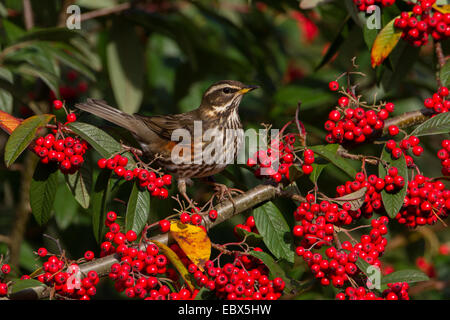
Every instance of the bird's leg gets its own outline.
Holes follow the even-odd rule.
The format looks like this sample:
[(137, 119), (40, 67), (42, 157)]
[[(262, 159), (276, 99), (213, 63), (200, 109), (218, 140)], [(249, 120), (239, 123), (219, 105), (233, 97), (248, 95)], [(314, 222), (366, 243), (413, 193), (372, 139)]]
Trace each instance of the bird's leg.
[(185, 209), (187, 209), (190, 207), (192, 207), (196, 212), (197, 210), (195, 203), (189, 198), (187, 194), (186, 189), (187, 184), (191, 185), (192, 184), (192, 180), (187, 178), (181, 178), (183, 179), (178, 179), (178, 188), (179, 192), (187, 201), (189, 205), (189, 207)]

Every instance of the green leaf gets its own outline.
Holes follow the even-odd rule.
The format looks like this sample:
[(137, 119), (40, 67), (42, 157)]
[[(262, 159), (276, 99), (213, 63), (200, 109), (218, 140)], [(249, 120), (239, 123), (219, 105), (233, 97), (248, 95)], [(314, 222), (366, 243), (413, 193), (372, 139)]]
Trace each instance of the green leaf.
[[(71, 123), (67, 125), (68, 127), (85, 140), (104, 158), (109, 158), (121, 151), (121, 144), (108, 134), (104, 131), (93, 125), (76, 121), (78, 122)], [(128, 158), (127, 168), (134, 167), (136, 163), (133, 156), (130, 152), (126, 152), (121, 155)]]
[(35, 170), (30, 186), (30, 205), (34, 216), (39, 225), (43, 225), (50, 219), (57, 190), (58, 182), (58, 175), (59, 171), (57, 167), (54, 163), (48, 164), (43, 164), (39, 162)]
[(59, 44), (53, 45), (45, 43), (40, 43), (35, 46), (39, 47), (44, 51), (46, 51), (51, 56), (55, 59), (60, 61), (64, 64), (73, 69), (79, 72), (91, 80), (95, 82), (95, 77), (91, 70), (83, 63), (72, 53), (75, 49), (71, 46), (63, 44)]
[(113, 7), (117, 5), (117, 1), (113, 0), (98, 0), (94, 1), (90, 0), (76, 0), (76, 4), (82, 7), (93, 10), (94, 9), (101, 9), (106, 8)]
[(319, 177), (323, 170), (324, 169), (328, 166), (328, 164), (324, 164), (314, 163), (312, 165), (313, 169), (312, 173), (308, 176), (312, 183), (316, 184)]
[(255, 244), (263, 240), (263, 237), (259, 234), (252, 232), (247, 231), (241, 228), (237, 228), (237, 234), (243, 239), (245, 236), (246, 238), (245, 242), (251, 245)]
[[(13, 107), (13, 97), (11, 93), (7, 90), (3, 88), (0, 88), (0, 110), (8, 113), (12, 113)], [(2, 79), (11, 84), (13, 84), (13, 75), (10, 70), (7, 69), (0, 66), (0, 79)]]
[(340, 145), (334, 144), (330, 145), (320, 145), (309, 147), (309, 149), (313, 150), (315, 154), (317, 154), (323, 158), (329, 161), (337, 167), (346, 173), (349, 177), (354, 178), (357, 172), (350, 164), (348, 160), (341, 157), (337, 155), (337, 149)]
[(362, 258), (360, 257), (359, 256), (357, 260), (355, 263), (358, 268), (368, 277), (370, 276), (369, 268), (374, 267)]
[(31, 273), (32, 272), (38, 267), (38, 261), (36, 261), (36, 256), (31, 245), (26, 241), (22, 241), (21, 245), (20, 246), (20, 267), (24, 269), (24, 271)]
[(91, 166), (87, 165), (83, 165), (74, 175), (65, 175), (67, 185), (78, 203), (85, 209), (89, 207), (90, 199), (90, 193), (92, 181), (92, 173)]
[(0, 78), (1, 78), (12, 84), (13, 82), (13, 76), (12, 72), (8, 69), (0, 66)]
[(289, 278), (288, 278), (285, 272), (275, 260), (268, 254), (264, 252), (257, 251), (251, 250), (249, 254), (259, 259), (266, 265), (269, 270), (270, 274), (269, 277), (272, 279), (276, 277), (281, 277), (285, 283), (285, 287), (288, 292), (292, 292), (294, 288), (291, 282), (293, 280)]
[(411, 135), (420, 136), (440, 134), (445, 134), (450, 132), (450, 112), (446, 112), (437, 115), (429, 119), (418, 126), (414, 129)]
[(211, 299), (211, 291), (205, 287), (202, 287), (197, 293), (194, 299), (195, 300), (207, 300)]
[(10, 92), (2, 88), (0, 88), (0, 110), (9, 113), (11, 113), (13, 109), (13, 97)]
[(106, 49), (108, 71), (115, 98), (120, 109), (131, 114), (138, 111), (143, 98), (144, 72), (145, 68), (144, 63), (144, 49), (136, 32), (133, 25), (125, 23), (120, 20), (115, 20), (112, 29), (109, 34), (111, 37)]
[(9, 138), (5, 147), (5, 153), (4, 157), (6, 166), (8, 167), (15, 162), (15, 161), (19, 156), (28, 146), (36, 137), (38, 129), (44, 126), (52, 119), (55, 115), (43, 114), (33, 116), (26, 119), (12, 132)]
[(447, 61), (443, 68), (442, 68), (440, 72), (440, 76), (441, 82), (443, 86), (450, 87), (450, 60), (448, 61)]
[(13, 23), (7, 19), (1, 19), (1, 22), (5, 31), (6, 37), (8, 39), (8, 43), (14, 42), (18, 39), (26, 34), (26, 31), (20, 27)]
[(132, 230), (139, 234), (140, 234), (148, 220), (149, 215), (150, 211), (150, 193), (146, 190), (141, 191), (135, 183), (133, 186), (128, 202), (127, 207), (125, 221), (126, 230)]
[(32, 40), (45, 41), (68, 42), (73, 38), (82, 37), (82, 33), (77, 31), (68, 29), (64, 27), (58, 28), (57, 26), (52, 28), (44, 28), (40, 29), (36, 28), (30, 31), (26, 32), (26, 34), (16, 40), (16, 42), (30, 41)]
[(339, 50), (347, 38), (348, 31), (351, 20), (351, 16), (349, 14), (342, 23), (338, 31), (336, 36), (327, 50), (321, 61), (317, 67), (315, 67), (315, 71), (319, 70), (321, 68), (329, 62), (335, 55)]
[(383, 277), (381, 281), (382, 286), (384, 284), (400, 282), (412, 283), (424, 281), (428, 281), (429, 277), (425, 274), (422, 272), (418, 270), (401, 270), (389, 274)]
[(291, 181), (295, 181), (300, 178), (304, 174), (302, 170), (296, 165), (294, 164), (289, 167), (289, 180)]
[(283, 258), (290, 262), (294, 262), (294, 253), (292, 241), (291, 231), (287, 223), (279, 209), (271, 202), (267, 202), (267, 203), (255, 209), (254, 210), (254, 216), (257, 229), (262, 237), (264, 242), (267, 247), (276, 258), (279, 259)]
[(58, 85), (59, 81), (58, 76), (53, 73), (46, 71), (28, 64), (24, 63), (17, 68), (17, 72), (22, 73), (22, 74), (34, 77), (39, 78), (56, 94), (59, 94)]
[[(390, 218), (394, 218), (400, 210), (403, 205), (404, 201), (407, 191), (408, 179), (408, 175), (407, 166), (405, 158), (403, 154), (400, 158), (396, 160), (392, 159), (391, 155), (384, 146), (381, 156), (381, 160), (387, 161), (390, 167), (396, 167), (398, 170), (398, 174), (404, 178), (405, 184), (402, 189), (395, 193), (387, 193), (384, 189), (381, 193), (383, 204), (385, 209), (387, 213)], [(386, 170), (381, 161), (378, 168), (380, 178), (384, 178), (387, 174), (387, 168)]]
[(93, 230), (97, 243), (101, 241), (103, 234), (104, 227), (104, 223), (106, 216), (106, 204), (108, 199), (110, 188), (110, 184), (111, 170), (102, 170), (98, 176), (96, 181), (91, 199), (92, 207), (92, 218)]
[[(61, 187), (57, 189), (54, 203), (55, 221), (58, 227), (62, 230), (64, 230), (70, 225), (77, 213), (77, 207), (78, 209), (77, 203), (72, 196), (70, 189), (65, 187)], [(66, 178), (73, 175), (65, 175)], [(61, 183), (63, 179), (59, 182)]]
[[(316, 159), (314, 163), (312, 164), (313, 170), (309, 177), (312, 183), (316, 184), (319, 177), (323, 170), (328, 166), (329, 162), (327, 161), (321, 161), (320, 159)], [(334, 144), (330, 144), (325, 146), (325, 150), (326, 149), (334, 153), (336, 153), (339, 146), (340, 145)]]
[(39, 281), (35, 279), (31, 279), (19, 280), (15, 281), (14, 282), (10, 289), (10, 294), (14, 294), (20, 291), (24, 290), (28, 288), (41, 287), (39, 286), (46, 287), (46, 285)]
[(95, 126), (85, 123), (79, 122), (75, 122), (68, 125), (68, 127), (85, 140), (98, 152), (99, 152), (102, 157), (106, 158), (110, 158), (114, 154), (120, 151), (121, 147), (120, 143), (118, 142), (108, 134), (104, 131)]

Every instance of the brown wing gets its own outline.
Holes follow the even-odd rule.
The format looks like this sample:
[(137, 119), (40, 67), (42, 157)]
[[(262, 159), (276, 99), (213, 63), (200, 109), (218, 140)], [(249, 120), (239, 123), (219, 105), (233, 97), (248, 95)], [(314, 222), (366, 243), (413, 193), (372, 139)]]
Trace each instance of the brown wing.
[(197, 118), (193, 112), (178, 114), (173, 115), (157, 116), (145, 117), (137, 114), (133, 115), (137, 118), (142, 120), (148, 128), (159, 136), (163, 139), (170, 141), (172, 136), (173, 131), (177, 129), (185, 129), (192, 133), (194, 129), (194, 122)]

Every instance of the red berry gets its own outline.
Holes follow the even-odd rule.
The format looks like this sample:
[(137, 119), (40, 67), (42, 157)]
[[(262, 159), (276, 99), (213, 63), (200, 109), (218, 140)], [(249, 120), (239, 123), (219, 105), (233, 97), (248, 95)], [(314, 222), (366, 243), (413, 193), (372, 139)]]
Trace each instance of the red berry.
[(307, 174), (308, 175), (312, 173), (313, 169), (314, 168), (310, 165), (303, 165), (302, 168), (302, 172), (303, 170), (304, 174)]
[(159, 221), (160, 230), (164, 233), (169, 231), (170, 229), (170, 221), (169, 221), (165, 219)]
[(1, 271), (5, 274), (6, 274), (10, 273), (11, 269), (11, 268), (9, 264), (4, 264), (1, 269)]
[(129, 230), (128, 232), (127, 230), (126, 237), (127, 241), (132, 242), (136, 240), (137, 239), (137, 235), (135, 231), (131, 230)]
[(217, 218), (218, 214), (219, 213), (215, 210), (214, 209), (210, 210), (208, 214), (210, 219), (213, 220), (215, 220)]
[(180, 221), (185, 224), (189, 223), (191, 219), (190, 215), (188, 213), (184, 212), (180, 215)]
[(419, 156), (423, 153), (424, 149), (420, 146), (417, 145), (413, 147), (412, 151), (415, 156)]
[(76, 120), (77, 119), (75, 114), (73, 113), (69, 113), (67, 116), (66, 122), (67, 121), (69, 123), (75, 122)]
[(54, 100), (53, 103), (53, 107), (54, 105), (55, 110), (58, 110), (62, 108), (63, 106), (63, 105), (62, 101), (58, 100)]
[(331, 81), (329, 84), (329, 89), (332, 91), (337, 91), (339, 88), (339, 83), (336, 81)]
[(84, 258), (88, 261), (92, 260), (94, 257), (94, 253), (91, 251), (86, 251), (84, 255)]
[(191, 216), (191, 220), (192, 224), (197, 225), (199, 225), (202, 221), (202, 217), (198, 214), (194, 214)]
[(399, 129), (396, 125), (392, 125), (388, 127), (389, 134), (392, 136), (394, 136), (398, 134), (399, 133)]

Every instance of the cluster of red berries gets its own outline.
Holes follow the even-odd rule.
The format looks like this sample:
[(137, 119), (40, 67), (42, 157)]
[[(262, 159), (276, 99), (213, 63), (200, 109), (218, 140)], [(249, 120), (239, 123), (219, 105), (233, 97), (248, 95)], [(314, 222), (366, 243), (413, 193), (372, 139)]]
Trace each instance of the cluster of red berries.
[(447, 40), (450, 36), (450, 13), (443, 14), (431, 8), (435, 4), (436, 0), (418, 0), (418, 3), (413, 8), (412, 13), (408, 12), (402, 12), (399, 18), (395, 19), (394, 24), (395, 27), (403, 31), (401, 37), (413, 46), (419, 47), (427, 44), (430, 35), (437, 41)]
[[(80, 78), (79, 74), (73, 70), (69, 70), (66, 75), (66, 84), (59, 86), (59, 94), (62, 99), (72, 101), (76, 100), (81, 95), (85, 93), (88, 89), (88, 83)], [(55, 94), (52, 90), (50, 93), (50, 99), (53, 100), (57, 98)]]
[[(386, 144), (386, 149), (391, 155), (392, 159), (398, 159), (404, 154), (406, 162), (408, 168), (413, 168), (415, 165), (414, 160), (408, 153), (409, 149), (411, 149), (413, 155), (419, 157), (417, 156), (421, 156), (424, 150), (422, 146), (419, 145), (420, 141), (419, 137), (413, 136), (409, 136), (411, 137), (403, 139), (398, 143), (392, 139), (388, 140)], [(396, 136), (399, 132), (398, 126), (393, 125), (388, 127), (388, 131), (391, 136)]]
[[(68, 267), (64, 259), (59, 258), (55, 255), (49, 255), (48, 250), (45, 248), (39, 248), (37, 254), (41, 257), (49, 256), (47, 260), (43, 263), (42, 268), (44, 272), (37, 276), (37, 280), (53, 288), (57, 294), (66, 298), (81, 300), (90, 300), (90, 298), (96, 294), (96, 286), (99, 281), (99, 277), (96, 271), (91, 270), (82, 278), (83, 274), (80, 271), (78, 264), (72, 262)], [(20, 280), (30, 279), (29, 275), (23, 275)]]
[(441, 143), (442, 149), (438, 150), (437, 155), (437, 156), (441, 161), (442, 169), (441, 171), (444, 176), (450, 176), (450, 140), (444, 139)]
[(100, 169), (107, 169), (113, 171), (115, 175), (128, 181), (136, 179), (138, 186), (143, 189), (147, 189), (152, 196), (162, 199), (166, 199), (168, 196), (168, 190), (164, 187), (172, 184), (172, 176), (168, 174), (162, 175), (158, 177), (154, 171), (150, 171), (146, 169), (137, 167), (132, 170), (126, 168), (129, 159), (118, 154), (109, 159), (102, 158), (98, 160), (97, 164)]
[[(250, 167), (258, 167), (255, 171), (255, 176), (259, 178), (262, 177), (270, 177), (274, 182), (279, 183), (285, 180), (289, 181), (289, 169), (293, 164), (295, 159), (294, 156), (294, 144), (297, 138), (292, 134), (287, 134), (284, 138), (284, 142), (274, 140), (270, 143), (271, 147), (266, 150), (260, 150), (247, 160), (247, 165)], [(305, 148), (303, 156), (302, 170), (304, 174), (310, 174), (313, 170), (312, 164), (314, 163), (314, 151)]]
[(234, 228), (234, 233), (237, 238), (241, 238), (241, 237), (238, 232), (238, 228), (239, 229), (245, 230), (245, 231), (254, 233), (259, 234), (259, 233), (256, 227), (254, 216), (249, 216), (244, 224), (237, 224)]
[(395, 0), (353, 0), (354, 4), (355, 4), (359, 11), (365, 11), (369, 9), (370, 9), (371, 6), (375, 5), (379, 6), (386, 7), (392, 6), (395, 2)]
[[(344, 95), (338, 99), (338, 107), (329, 113), (328, 118), (324, 125), (325, 128), (328, 133), (325, 138), (328, 143), (355, 143), (357, 144), (365, 142), (368, 138), (372, 138), (381, 133), (384, 126), (384, 122), (394, 110), (394, 103), (388, 103), (376, 110), (364, 110), (364, 108), (360, 107), (353, 108), (350, 104), (350, 99)], [(336, 85), (333, 80), (330, 84), (330, 89), (334, 90)]]
[(197, 284), (201, 287), (205, 287), (214, 292), (218, 298), (228, 300), (277, 300), (281, 295), (285, 286), (283, 279), (279, 277), (270, 280), (267, 267), (258, 259), (248, 255), (236, 255), (233, 263), (228, 263), (221, 267), (215, 267), (211, 260), (205, 263), (205, 272), (200, 271), (196, 265), (192, 264), (188, 265), (188, 270), (193, 276)]
[[(179, 217), (180, 222), (184, 224), (190, 224), (201, 227), (206, 233), (206, 229), (202, 224), (203, 220), (203, 216), (199, 207), (195, 209), (191, 209), (191, 213), (186, 212), (182, 212)], [(167, 219), (163, 219), (158, 222), (160, 230), (163, 233), (170, 231), (171, 222)], [(211, 221), (213, 221), (218, 218), (218, 213), (216, 209), (212, 209), (208, 211), (208, 216)]]
[[(3, 297), (7, 295), (8, 293), (8, 287), (7, 282), (2, 282), (3, 279), (0, 279), (0, 297)], [(3, 264), (1, 267), (2, 278), (11, 272), (11, 268), (9, 264)]]
[(398, 169), (395, 167), (391, 167), (388, 169), (388, 173), (389, 174), (384, 177), (384, 181), (385, 185), (384, 190), (389, 193), (393, 193), (397, 192), (404, 187), (405, 183), (405, 181), (403, 177), (398, 174)]
[(64, 138), (58, 138), (53, 134), (48, 134), (44, 137), (40, 137), (35, 140), (35, 145), (33, 150), (40, 158), (41, 163), (46, 164), (53, 162), (57, 163), (62, 173), (67, 174), (73, 174), (79, 169), (84, 162), (83, 156), (89, 148), (87, 142), (76, 137), (72, 137), (68, 136)]
[(449, 94), (449, 90), (448, 88), (443, 86), (438, 89), (438, 92), (433, 94), (431, 98), (428, 98), (424, 100), (424, 106), (428, 109), (429, 109), (433, 110), (435, 114), (438, 114), (450, 111), (450, 100), (446, 100)]
[(397, 283), (391, 283), (387, 284), (388, 289), (384, 290), (381, 297), (377, 297), (375, 293), (367, 290), (363, 287), (347, 287), (344, 292), (339, 293), (335, 296), (337, 300), (409, 300), (408, 290), (410, 286), (405, 282), (399, 282)]
[(396, 218), (398, 222), (412, 228), (427, 224), (432, 225), (439, 219), (446, 218), (450, 213), (450, 190), (446, 189), (444, 183), (438, 180), (434, 181), (417, 173), (408, 184), (407, 194), (405, 198), (404, 203)]
[[(105, 236), (105, 241), (101, 243), (101, 256), (117, 253), (120, 257), (120, 263), (116, 263), (112, 265), (109, 273), (109, 278), (115, 281), (115, 289), (119, 292), (125, 292), (126, 297), (156, 300), (163, 300), (168, 299), (171, 292), (169, 286), (163, 285), (157, 277), (159, 275), (165, 275), (165, 277), (175, 281), (178, 277), (174, 269), (168, 267), (168, 258), (160, 252), (158, 247), (154, 244), (147, 245), (145, 249), (142, 249), (137, 242), (137, 234), (131, 230), (125, 233), (120, 232), (120, 225), (116, 222), (117, 214), (113, 211), (109, 211), (106, 216), (105, 225), (109, 227), (109, 231)], [(183, 299), (187, 299), (191, 297), (191, 292), (185, 289), (179, 292)]]
[[(368, 235), (362, 235), (360, 242), (353, 245), (348, 241), (343, 241), (342, 246), (343, 250), (339, 250), (335, 247), (331, 245), (332, 239), (326, 244), (330, 246), (325, 251), (326, 258), (319, 252), (313, 253), (311, 250), (318, 247), (314, 245), (306, 248), (301, 244), (296, 250), (297, 255), (302, 256), (304, 260), (310, 268), (316, 279), (320, 279), (320, 283), (324, 286), (332, 285), (337, 288), (343, 287), (350, 277), (357, 275), (360, 271), (356, 265), (356, 261), (360, 258), (365, 260), (369, 264), (377, 266), (381, 265), (379, 258), (384, 252), (387, 241), (383, 236), (388, 232), (387, 228), (388, 218), (384, 216), (377, 219), (373, 219), (371, 222), (372, 229)], [(325, 242), (320, 239), (314, 240), (319, 244)]]

